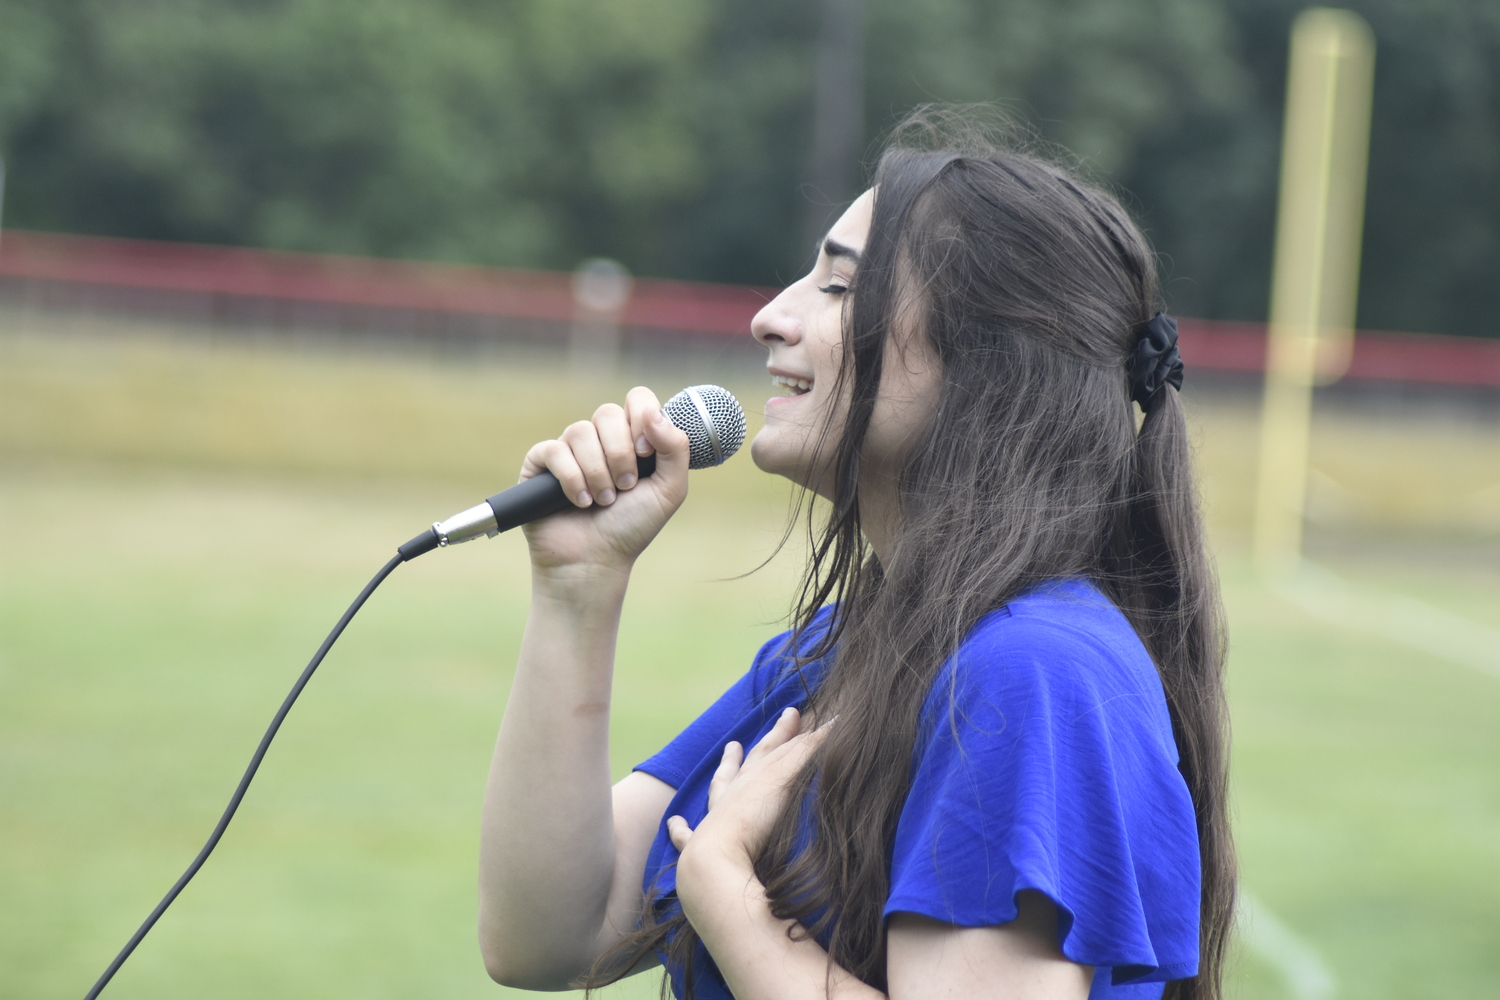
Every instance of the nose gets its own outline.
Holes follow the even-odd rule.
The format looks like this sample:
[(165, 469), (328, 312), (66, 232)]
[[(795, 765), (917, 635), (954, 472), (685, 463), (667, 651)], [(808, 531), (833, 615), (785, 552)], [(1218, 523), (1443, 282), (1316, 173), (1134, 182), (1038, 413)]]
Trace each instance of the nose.
[(802, 323), (791, 308), (791, 288), (787, 288), (761, 309), (752, 320), (751, 327), (752, 336), (762, 346), (771, 347), (777, 344), (794, 345), (802, 340)]

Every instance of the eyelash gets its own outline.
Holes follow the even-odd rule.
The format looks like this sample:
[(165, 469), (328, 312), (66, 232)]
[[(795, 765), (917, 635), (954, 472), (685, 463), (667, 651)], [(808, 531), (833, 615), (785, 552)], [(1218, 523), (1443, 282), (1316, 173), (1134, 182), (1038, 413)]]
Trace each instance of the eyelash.
[(842, 294), (848, 291), (847, 286), (842, 285), (835, 283), (831, 283), (826, 286), (819, 287), (818, 291), (827, 294)]

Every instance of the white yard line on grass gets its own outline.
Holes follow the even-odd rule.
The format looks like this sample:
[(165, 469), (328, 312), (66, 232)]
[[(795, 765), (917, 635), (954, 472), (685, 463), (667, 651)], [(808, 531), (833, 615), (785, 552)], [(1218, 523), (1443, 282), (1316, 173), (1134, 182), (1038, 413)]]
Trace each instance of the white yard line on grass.
[(1380, 635), (1420, 651), (1481, 671), (1500, 680), (1500, 630), (1481, 625), (1411, 597), (1372, 589), (1355, 588), (1324, 568), (1304, 560), (1295, 576), (1271, 585), (1274, 592), (1306, 613), (1337, 626)]
[(1332, 971), (1315, 949), (1302, 939), (1247, 893), (1241, 890), (1237, 917), (1238, 929), (1246, 947), (1274, 968), (1280, 975), (1292, 1000), (1334, 1000), (1338, 993), (1337, 982)]

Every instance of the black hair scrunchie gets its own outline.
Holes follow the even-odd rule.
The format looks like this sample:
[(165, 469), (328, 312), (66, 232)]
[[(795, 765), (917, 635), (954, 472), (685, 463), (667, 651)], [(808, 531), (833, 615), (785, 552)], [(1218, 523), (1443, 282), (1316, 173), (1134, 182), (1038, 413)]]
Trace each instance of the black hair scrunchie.
[(1144, 412), (1148, 412), (1159, 392), (1168, 384), (1179, 390), (1182, 386), (1184, 370), (1177, 345), (1178, 333), (1176, 319), (1160, 312), (1139, 327), (1139, 338), (1129, 362), (1131, 399), (1139, 404)]

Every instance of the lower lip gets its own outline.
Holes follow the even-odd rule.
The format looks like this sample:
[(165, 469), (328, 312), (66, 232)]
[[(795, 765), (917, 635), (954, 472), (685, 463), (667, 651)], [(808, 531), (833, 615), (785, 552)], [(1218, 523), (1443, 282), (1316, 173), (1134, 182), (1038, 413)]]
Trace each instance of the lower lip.
[(770, 397), (767, 402), (767, 406), (789, 403), (805, 397), (811, 395), (811, 391), (790, 395), (779, 395)]

